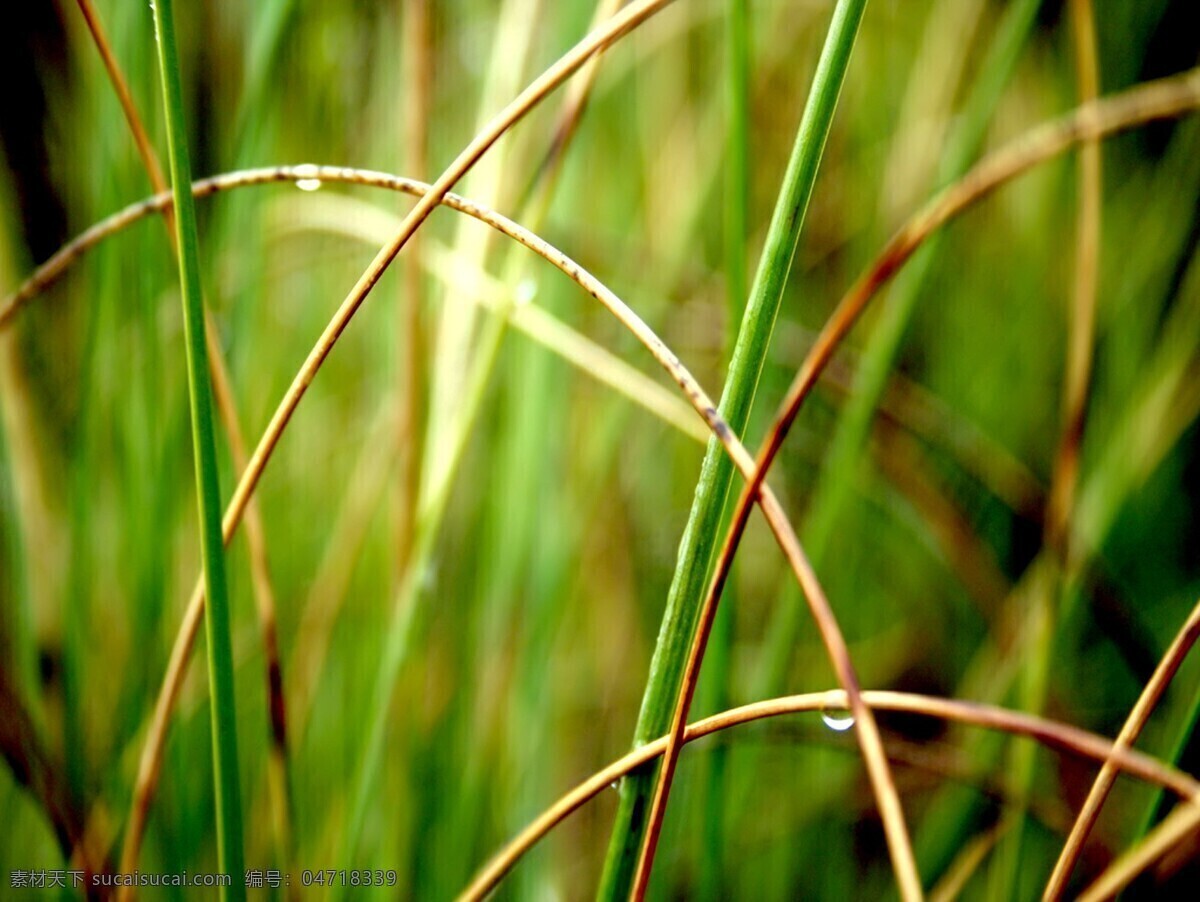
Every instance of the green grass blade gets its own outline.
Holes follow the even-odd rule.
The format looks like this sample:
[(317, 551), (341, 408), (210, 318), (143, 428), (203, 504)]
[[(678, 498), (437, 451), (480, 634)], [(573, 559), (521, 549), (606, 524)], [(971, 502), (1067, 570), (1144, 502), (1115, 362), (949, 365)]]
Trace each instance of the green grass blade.
[[(720, 406), (721, 414), (737, 434), (745, 430), (836, 105), (866, 0), (841, 0), (836, 7), (793, 148), (734, 350)], [(669, 727), (713, 556), (720, 538), (720, 525), (734, 471), (719, 442), (714, 439), (708, 445), (687, 526), (684, 532), (633, 740), (636, 746), (665, 733)], [(624, 898), (629, 892), (654, 786), (655, 768), (647, 768), (624, 780), (599, 895), (606, 900)]]
[(222, 889), (222, 898), (243, 899), (243, 834), (238, 765), (231, 629), (221, 523), (221, 511), (208, 359), (205, 338), (197, 234), (178, 57), (171, 0), (157, 0), (153, 6), (170, 155), (170, 167), (175, 207), (181, 291), (183, 305), (189, 392), (206, 597), (206, 628), (211, 704), (219, 870), (233, 878), (230, 886)]

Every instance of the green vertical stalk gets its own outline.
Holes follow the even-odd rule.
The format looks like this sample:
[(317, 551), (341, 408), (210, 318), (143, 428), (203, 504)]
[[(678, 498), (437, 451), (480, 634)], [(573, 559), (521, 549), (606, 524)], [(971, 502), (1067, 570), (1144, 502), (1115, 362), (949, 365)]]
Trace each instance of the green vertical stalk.
[(184, 320), (189, 393), (206, 598), (206, 631), (211, 704), (219, 870), (234, 878), (221, 894), (224, 899), (243, 899), (243, 849), (230, 620), (221, 524), (221, 509), (204, 320), (199, 268), (198, 244), (177, 47), (173, 19), (172, 0), (154, 0), (154, 14), (169, 147)]
[[(866, 0), (838, 0), (783, 181), (735, 346), (719, 410), (735, 434), (745, 431), (798, 240)], [(668, 731), (713, 558), (721, 537), (720, 525), (735, 469), (716, 438), (709, 441), (688, 522), (685, 528), (635, 732), (634, 745), (641, 745)], [(622, 780), (619, 804), (599, 893), (601, 899), (624, 899), (629, 893), (654, 791), (656, 768), (650, 765)]]

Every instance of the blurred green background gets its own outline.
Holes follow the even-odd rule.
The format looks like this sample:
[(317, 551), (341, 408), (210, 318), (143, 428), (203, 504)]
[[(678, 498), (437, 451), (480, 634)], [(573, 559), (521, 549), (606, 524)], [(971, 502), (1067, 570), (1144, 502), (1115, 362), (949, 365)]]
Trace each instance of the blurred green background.
[[(543, 262), (445, 209), (420, 232), (424, 271), (406, 279), (402, 255), (346, 332), (290, 426), (260, 488), (289, 719), (290, 837), (272, 822), (263, 648), (242, 537), (230, 549), (247, 866), (269, 869), (391, 867), (406, 897), (438, 899), (456, 894), (491, 853), (561, 793), (627, 749), (704, 447), (697, 440), (515, 329), (506, 333), (439, 525), (390, 709), (383, 767), (354, 861), (338, 860), (384, 635), (406, 557), (405, 450), (423, 443), (425, 480), (437, 479), (461, 416), (483, 320), (463, 292), (483, 272), (672, 390), (649, 357), (594, 301)], [(1018, 673), (1032, 651), (1021, 637), (1059, 429), (1078, 197), (1074, 154), (1004, 187), (949, 227), (921, 269), (866, 316), (795, 427), (771, 477), (802, 537), (823, 529), (815, 562), (866, 686), (1021, 704)], [(0, 703), (7, 768), (0, 770), (0, 871), (66, 866), (50, 820), (21, 766), (36, 738), (71, 807), (116, 858), (148, 720), (199, 560), (177, 275), (163, 227), (151, 217), (103, 243), (0, 333)], [(1199, 593), (1200, 376), (1200, 123), (1184, 119), (1106, 141), (1095, 360), (1074, 526), (1085, 552), (1055, 628), (1045, 713), (1112, 736)], [(749, 132), (730, 137), (726, 0), (680, 0), (606, 53), (538, 231), (597, 275), (650, 323), (715, 396), (730, 336), (730, 141), (749, 147), (746, 235), (732, 238), (752, 273), (833, 4), (816, 0), (750, 2)], [(433, 0), (422, 34), (405, 2), (179, 3), (195, 175), (277, 164), (328, 163), (433, 178), (491, 114), (584, 34), (595, 11), (585, 0)], [(747, 445), (754, 448), (805, 351), (842, 293), (965, 149), (967, 161), (1078, 102), (1067, 5), (958, 0), (874, 0), (868, 7), (777, 326)], [(881, 898), (896, 890), (856, 744), (812, 714), (742, 727), (684, 752), (651, 891), (661, 898)], [(204, 280), (248, 439), (254, 442), (323, 325), (412, 201), (377, 189), (326, 184), (309, 193), (286, 184), (243, 189), (198, 202)], [(0, 285), (7, 292), (72, 235), (151, 191), (119, 106), (77, 7), (65, 0), (12, 8), (1, 47), (10, 79), (2, 110)], [(1038, 894), (1094, 770), (1039, 750), (1031, 786), (1013, 785), (1002, 740), (923, 719), (880, 716), (927, 888), (937, 885), (1028, 789), (1029, 820), (1016, 896)], [(723, 680), (704, 682), (693, 717), (763, 696), (833, 687), (825, 653), (769, 533), (753, 521), (722, 615)], [(144, 872), (213, 871), (216, 862), (207, 689), (199, 653), (173, 724), (140, 864)], [(1197, 64), (1188, 2), (1095, 0), (1102, 94)], [(516, 868), (501, 898), (587, 898), (598, 880), (617, 794), (608, 792), (568, 820)], [(505, 138), (458, 190), (517, 218), (556, 133), (562, 91)], [(916, 300), (867, 441), (827, 455), (885, 306), (903, 289)], [(96, 3), (156, 148), (167, 156), (150, 13), (146, 3)], [(1092, 877), (1154, 817), (1157, 795), (1123, 780), (1105, 809), (1079, 873)], [(1198, 663), (1178, 675), (1140, 746), (1191, 767)], [(422, 297), (424, 416), (414, 431), (401, 427), (407, 298)], [(966, 898), (994, 894), (993, 855), (967, 878)], [(430, 74), (425, 100), (411, 77), (423, 58)], [(237, 476), (221, 443), (224, 493)], [(992, 59), (1008, 27), (1011, 59)], [(992, 103), (987, 73), (1002, 73)]]

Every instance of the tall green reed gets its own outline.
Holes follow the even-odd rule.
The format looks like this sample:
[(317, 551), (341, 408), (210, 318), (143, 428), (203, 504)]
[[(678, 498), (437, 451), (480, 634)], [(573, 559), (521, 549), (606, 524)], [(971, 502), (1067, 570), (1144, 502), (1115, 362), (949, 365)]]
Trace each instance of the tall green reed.
[[(866, 0), (842, 0), (836, 7), (826, 43), (797, 134), (734, 348), (719, 411), (735, 434), (745, 430), (766, 357), (776, 319), (859, 24)], [(670, 725), (710, 568), (719, 541), (720, 527), (735, 469), (716, 438), (708, 445), (687, 524), (685, 528), (634, 735), (634, 745), (640, 745), (664, 733)], [(657, 771), (652, 766), (621, 781), (620, 801), (598, 897), (613, 900), (628, 895), (646, 829), (649, 804)]]
[(243, 838), (240, 783), (238, 768), (236, 713), (230, 615), (222, 533), (221, 509), (208, 356), (206, 344), (198, 242), (180, 72), (171, 0), (155, 0), (154, 13), (170, 158), (184, 323), (202, 557), (207, 604), (205, 614), (211, 706), (211, 719), (219, 869), (233, 879), (222, 890), (222, 898), (244, 899)]

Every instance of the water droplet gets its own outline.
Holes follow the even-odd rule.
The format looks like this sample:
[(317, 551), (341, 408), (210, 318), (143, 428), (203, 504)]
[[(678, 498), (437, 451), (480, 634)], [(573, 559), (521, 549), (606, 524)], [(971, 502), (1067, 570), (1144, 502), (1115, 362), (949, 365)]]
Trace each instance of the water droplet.
[(614, 790), (619, 792), (620, 784), (620, 779), (610, 782), (610, 789)]
[(854, 726), (855, 720), (853, 716), (847, 711), (843, 709), (836, 709), (829, 711), (823, 710), (821, 713), (822, 720), (828, 728), (837, 732), (844, 732)]
[(295, 183), (297, 188), (301, 190), (310, 192), (315, 191), (321, 188), (322, 182), (317, 176), (319, 171), (317, 166), (313, 164), (302, 164), (294, 168), (294, 173), (297, 178)]

